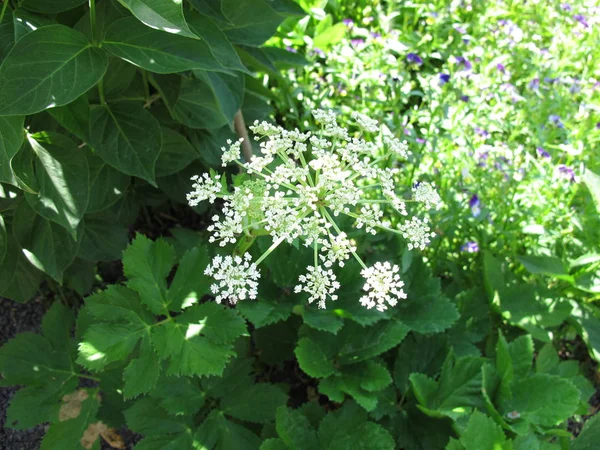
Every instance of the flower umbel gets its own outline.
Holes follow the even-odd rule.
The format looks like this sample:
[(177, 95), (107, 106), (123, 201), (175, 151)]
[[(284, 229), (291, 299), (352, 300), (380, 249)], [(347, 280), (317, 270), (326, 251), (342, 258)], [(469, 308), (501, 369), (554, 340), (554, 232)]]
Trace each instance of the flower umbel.
[(204, 271), (205, 275), (211, 276), (218, 282), (211, 285), (211, 291), (216, 297), (216, 302), (220, 303), (224, 300), (228, 300), (232, 304), (236, 304), (238, 300), (255, 299), (257, 295), (258, 280), (260, 277), (260, 273), (255, 263), (251, 262), (251, 255), (247, 253), (242, 256), (227, 256), (223, 257), (219, 255), (215, 256), (210, 264)]
[[(312, 247), (315, 261), (300, 278), (294, 292), (309, 294), (309, 303), (317, 302), (319, 308), (325, 308), (326, 299), (335, 300), (340, 285), (333, 270), (336, 266), (343, 267), (350, 258), (355, 258), (362, 267), (366, 294), (359, 301), (368, 308), (375, 306), (381, 311), (405, 298), (397, 266), (388, 262), (368, 268), (357, 253), (358, 246), (339, 225), (348, 223), (373, 235), (383, 231), (397, 234), (406, 240), (409, 249), (423, 249), (434, 235), (430, 230), (427, 217), (410, 216), (407, 207), (414, 202), (421, 203), (428, 209), (442, 207), (441, 199), (433, 185), (427, 182), (416, 183), (409, 192), (400, 178), (402, 164), (392, 160), (404, 160), (411, 155), (407, 143), (389, 135), (381, 136), (377, 121), (356, 112), (351, 117), (359, 130), (351, 133), (338, 124), (334, 111), (315, 110), (312, 115), (322, 128), (316, 133), (289, 130), (264, 122), (256, 122), (250, 127), (259, 143), (260, 153), (247, 162), (241, 162), (240, 149), (242, 140), (230, 141), (223, 147), (222, 162), (224, 166), (235, 162), (247, 172), (235, 179), (233, 192), (228, 191), (218, 177), (205, 174), (194, 177), (194, 191), (187, 195), (189, 203), (194, 206), (204, 199), (213, 203), (217, 197), (223, 200), (222, 213), (213, 216), (213, 223), (208, 228), (211, 242), (219, 242), (220, 247), (237, 244), (236, 253), (245, 253), (257, 237), (267, 235), (272, 238), (272, 245), (253, 264), (248, 253), (243, 256), (216, 256), (204, 272), (218, 280), (211, 288), (218, 302), (225, 300), (235, 303), (239, 300), (256, 297), (259, 275), (257, 266), (282, 243)], [(367, 141), (363, 133), (374, 136), (374, 141)], [(409, 216), (406, 220), (400, 221), (401, 216)]]

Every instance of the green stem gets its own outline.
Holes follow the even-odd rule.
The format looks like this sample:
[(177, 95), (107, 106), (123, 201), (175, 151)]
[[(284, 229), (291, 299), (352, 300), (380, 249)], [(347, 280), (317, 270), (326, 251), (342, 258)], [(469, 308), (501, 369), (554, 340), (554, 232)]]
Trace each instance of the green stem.
[(255, 263), (257, 266), (267, 257), (283, 242), (285, 238), (281, 237), (277, 240), (276, 240)]
[(1, 12), (0, 13), (0, 23), (1, 25), (4, 16), (7, 9), (9, 0), (4, 0)]
[(149, 84), (148, 79), (148, 74), (146, 70), (142, 70), (143, 85), (144, 89), (145, 96), (146, 102), (148, 102), (150, 98)]
[(96, 28), (96, 9), (95, 0), (89, 0), (90, 18), (91, 31), (92, 35), (92, 39), (93, 43), (97, 43)]

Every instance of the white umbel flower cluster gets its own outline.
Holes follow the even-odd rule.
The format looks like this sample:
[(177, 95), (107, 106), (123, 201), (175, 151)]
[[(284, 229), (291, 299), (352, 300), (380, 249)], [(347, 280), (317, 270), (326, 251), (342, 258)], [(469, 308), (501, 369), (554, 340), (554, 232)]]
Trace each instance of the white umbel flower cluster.
[(251, 255), (247, 253), (242, 256), (227, 256), (223, 257), (219, 255), (215, 256), (210, 265), (204, 270), (204, 274), (212, 277), (218, 282), (211, 284), (211, 291), (217, 303), (227, 300), (232, 304), (236, 304), (238, 300), (252, 299), (256, 299), (258, 284), (260, 273), (255, 263), (251, 263)]
[(392, 266), (387, 260), (385, 263), (377, 262), (374, 266), (364, 269), (361, 273), (365, 280), (364, 291), (367, 293), (360, 299), (360, 303), (368, 309), (375, 307), (380, 311), (385, 311), (388, 307), (386, 303), (393, 307), (397, 304), (399, 299), (406, 299), (406, 295), (402, 289), (405, 283), (400, 280), (399, 269), (397, 265)]
[[(314, 250), (314, 262), (300, 278), (295, 292), (308, 294), (309, 300), (324, 308), (327, 300), (335, 300), (340, 286), (334, 273), (336, 266), (343, 267), (348, 258), (355, 258), (362, 266), (367, 294), (361, 298), (361, 303), (369, 308), (376, 306), (380, 310), (396, 304), (404, 295), (396, 266), (387, 263), (368, 268), (357, 253), (357, 245), (339, 226), (345, 216), (355, 227), (374, 235), (382, 231), (396, 233), (406, 239), (409, 248), (423, 249), (433, 235), (428, 227), (428, 220), (413, 216), (399, 223), (398, 218), (409, 215), (407, 204), (418, 201), (428, 209), (441, 207), (441, 200), (433, 185), (423, 182), (416, 184), (412, 191), (406, 192), (405, 183), (397, 183), (402, 166), (389, 160), (405, 160), (410, 154), (407, 143), (392, 137), (381, 137), (378, 122), (357, 112), (351, 116), (358, 131), (351, 131), (339, 125), (334, 111), (315, 110), (312, 115), (322, 128), (315, 134), (286, 129), (264, 122), (256, 122), (250, 127), (259, 143), (260, 153), (247, 162), (241, 162), (240, 149), (243, 140), (226, 142), (222, 157), (223, 166), (234, 162), (245, 169), (246, 174), (236, 181), (233, 193), (215, 176), (194, 177), (193, 192), (187, 195), (189, 203), (194, 206), (204, 199), (213, 203), (217, 197), (223, 200), (222, 213), (213, 217), (213, 224), (208, 227), (211, 242), (218, 242), (223, 248), (229, 244), (238, 244), (237, 252), (244, 254), (258, 235), (270, 235), (274, 244), (253, 264), (248, 255), (222, 258), (217, 256), (205, 272), (217, 280), (212, 289), (219, 302), (227, 299), (233, 303), (243, 299), (256, 297), (258, 266), (278, 245), (301, 243)], [(362, 133), (374, 136), (374, 142), (367, 141)]]

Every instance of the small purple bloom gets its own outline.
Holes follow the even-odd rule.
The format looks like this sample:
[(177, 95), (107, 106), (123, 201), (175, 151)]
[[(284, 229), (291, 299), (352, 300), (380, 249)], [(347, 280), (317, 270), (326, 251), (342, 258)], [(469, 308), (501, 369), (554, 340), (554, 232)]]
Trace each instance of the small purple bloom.
[(454, 57), (457, 64), (463, 66), (464, 70), (470, 70), (472, 69), (472, 65), (470, 61), (463, 56)]
[(449, 82), (450, 80), (450, 75), (445, 73), (440, 73), (439, 75), (439, 79), (440, 85), (443, 85)]
[(552, 158), (551, 157), (551, 155), (542, 147), (537, 147), (536, 150), (538, 157), (548, 159)]
[(288, 52), (297, 53), (297, 50), (294, 48), (290, 46), (286, 46), (286, 49)]
[(534, 90), (538, 90), (540, 85), (540, 81), (539, 78), (535, 78), (529, 82), (528, 87), (529, 89)]
[(477, 195), (475, 194), (470, 198), (469, 202), (469, 206), (474, 217), (478, 217), (479, 216), (481, 212), (480, 205), (480, 201)]
[(465, 244), (461, 247), (461, 251), (464, 252), (471, 253), (475, 253), (479, 252), (479, 247), (477, 243), (475, 242), (470, 241)]
[(558, 81), (558, 78), (546, 77), (545, 76), (544, 81), (545, 83), (549, 84), (553, 84)]
[(462, 95), (460, 98), (460, 100), (466, 103), (470, 101), (470, 97), (466, 95)]
[(600, 122), (597, 122), (595, 127), (597, 128), (595, 129), (600, 129)]
[(454, 29), (460, 34), (466, 34), (466, 30), (460, 26), (454, 26)]
[(342, 22), (348, 27), (349, 27), (353, 26), (354, 22), (352, 19), (348, 18), (345, 19), (344, 18)]
[(496, 66), (497, 70), (502, 73), (506, 73), (506, 69), (504, 65), (500, 63), (499, 62)]
[(560, 6), (563, 11), (567, 11), (568, 12), (572, 11), (572, 6), (570, 4), (566, 3), (562, 3)]
[(425, 139), (421, 138), (416, 138), (416, 142), (420, 144), (424, 144), (426, 141)]
[(551, 123), (558, 128), (564, 128), (564, 126), (561, 120), (560, 116), (556, 115), (550, 115), (549, 118), (549, 122)]
[(376, 32), (372, 32), (370, 33), (371, 37), (372, 37), (376, 39), (376, 38), (380, 38), (381, 36), (381, 34)]
[(312, 49), (312, 53), (316, 55), (321, 57), (325, 57), (325, 52), (322, 50), (316, 47)]
[(490, 133), (486, 130), (482, 128), (476, 126), (474, 130), (476, 134), (486, 139), (490, 137)]
[(560, 177), (567, 180), (571, 182), (575, 182), (575, 174), (573, 169), (563, 164), (561, 164), (557, 166), (557, 171)]
[(365, 43), (364, 39), (363, 39), (357, 38), (359, 39), (353, 39), (351, 40), (351, 44), (355, 47), (357, 47), (364, 44)]
[(422, 58), (415, 53), (409, 53), (406, 58), (407, 62), (411, 64), (421, 65), (424, 63), (423, 62)]
[(590, 27), (589, 26), (588, 21), (587, 23), (586, 17), (580, 14), (575, 14), (573, 17), (575, 20), (581, 24), (586, 28)]

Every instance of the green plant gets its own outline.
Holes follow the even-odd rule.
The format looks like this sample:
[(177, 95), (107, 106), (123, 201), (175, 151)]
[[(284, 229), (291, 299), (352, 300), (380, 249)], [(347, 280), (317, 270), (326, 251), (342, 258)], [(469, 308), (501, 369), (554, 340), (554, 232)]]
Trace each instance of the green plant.
[[(0, 190), (2, 225), (0, 229), (0, 294), (22, 302), (32, 297), (42, 279), (77, 289), (82, 294), (88, 293), (94, 277), (94, 262), (117, 260), (128, 241), (128, 233), (140, 210), (170, 202), (185, 202), (186, 184), (191, 174), (201, 172), (215, 163), (221, 137), (234, 136), (233, 121), (239, 110), (250, 121), (268, 114), (268, 106), (253, 89), (252, 63), (244, 56), (268, 39), (286, 17), (303, 13), (291, 0), (200, 1), (138, 0), (6, 1), (2, 4), (0, 23)], [(248, 12), (261, 10), (259, 16)]]

